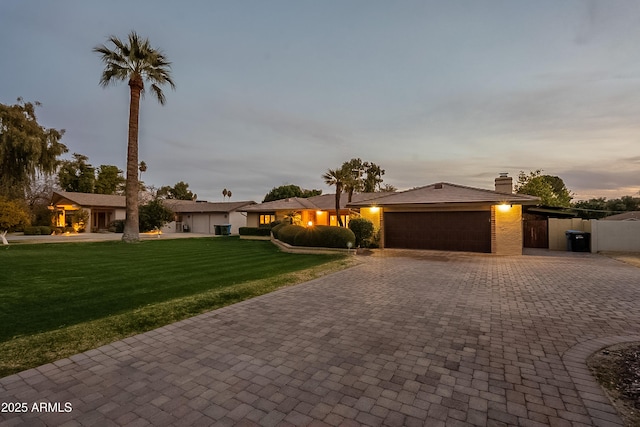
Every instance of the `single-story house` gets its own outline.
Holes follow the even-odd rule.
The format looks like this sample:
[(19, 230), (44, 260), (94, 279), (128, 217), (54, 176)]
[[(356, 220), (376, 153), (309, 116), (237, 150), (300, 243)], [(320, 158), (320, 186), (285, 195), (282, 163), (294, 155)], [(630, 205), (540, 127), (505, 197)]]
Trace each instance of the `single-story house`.
[(509, 255), (522, 254), (523, 242), (523, 205), (534, 205), (539, 203), (540, 198), (512, 193), (512, 178), (503, 174), (495, 180), (495, 191), (441, 182), (405, 191), (388, 194), (381, 194), (377, 197), (361, 201), (353, 201), (346, 206), (359, 209), (361, 216), (371, 219), (376, 227), (380, 229), (381, 247), (388, 248), (397, 248), (479, 252)]
[[(241, 210), (247, 213), (247, 227), (258, 227), (267, 225), (274, 221), (292, 217), (295, 222), (305, 226), (320, 225), (338, 225), (335, 206), (335, 194), (326, 194), (307, 198), (294, 197), (267, 202), (244, 207)], [(347, 226), (351, 212), (358, 210), (347, 208), (348, 194), (343, 192), (340, 201), (340, 214), (343, 224)], [(355, 193), (352, 197), (352, 202), (364, 201), (372, 198), (379, 197), (381, 193)]]
[(110, 223), (116, 220), (125, 220), (126, 212), (125, 196), (58, 191), (54, 191), (52, 197), (50, 208), (54, 213), (54, 225), (58, 227), (71, 227), (73, 223), (73, 216), (81, 209), (85, 210), (88, 214), (88, 222), (85, 226), (86, 231), (95, 232), (108, 229)]
[[(246, 222), (245, 216), (239, 209), (256, 203), (252, 201), (222, 202), (213, 203), (202, 201), (190, 201), (171, 199), (167, 199), (162, 203), (175, 213), (175, 219), (163, 227), (162, 232), (178, 232), (189, 231), (198, 233), (215, 234), (215, 225), (231, 225), (231, 234), (237, 234), (239, 227), (245, 226)], [(126, 205), (125, 196), (119, 195), (110, 195), (56, 191), (53, 195), (50, 207), (54, 212), (54, 224), (59, 227), (72, 226), (73, 216), (78, 210), (83, 209), (89, 213), (89, 220), (85, 231), (94, 232), (108, 229), (110, 224), (116, 220), (124, 220), (126, 216)]]
[(248, 206), (255, 205), (255, 201), (217, 202), (191, 201), (171, 199), (166, 199), (163, 204), (175, 213), (175, 217), (174, 221), (167, 223), (162, 230), (164, 232), (183, 232), (188, 231), (196, 233), (215, 234), (215, 226), (226, 225), (231, 225), (230, 233), (234, 234), (238, 234), (238, 228), (246, 226), (246, 216), (242, 213)]

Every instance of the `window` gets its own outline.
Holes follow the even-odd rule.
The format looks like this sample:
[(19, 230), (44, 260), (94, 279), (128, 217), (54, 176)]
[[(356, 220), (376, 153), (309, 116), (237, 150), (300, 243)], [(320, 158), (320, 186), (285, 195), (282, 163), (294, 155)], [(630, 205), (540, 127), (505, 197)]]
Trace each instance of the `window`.
[[(336, 215), (330, 215), (330, 225), (333, 226), (337, 226), (339, 225), (337, 221)], [(345, 227), (348, 225), (349, 219), (349, 215), (341, 215), (342, 222)]]
[(276, 218), (275, 214), (261, 214), (259, 217), (259, 226), (268, 225), (276, 220)]

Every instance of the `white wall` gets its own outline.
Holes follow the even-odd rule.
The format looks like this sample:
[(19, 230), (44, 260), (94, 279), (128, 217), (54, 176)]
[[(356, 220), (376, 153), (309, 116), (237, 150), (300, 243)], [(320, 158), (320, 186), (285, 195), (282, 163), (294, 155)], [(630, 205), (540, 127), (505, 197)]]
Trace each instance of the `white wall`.
[(591, 251), (595, 253), (601, 251), (623, 251), (640, 252), (640, 221), (607, 221), (591, 220)]
[[(190, 227), (190, 232), (206, 234), (215, 234), (215, 225), (222, 225), (231, 224), (231, 234), (239, 234), (239, 227), (246, 227), (246, 216), (240, 212), (231, 212), (230, 214), (218, 213), (202, 213), (182, 214), (183, 221), (182, 224), (186, 224)], [(182, 232), (182, 230), (176, 230), (176, 223), (173, 221), (164, 226), (161, 230), (165, 233), (178, 232)]]
[(568, 230), (576, 230), (580, 231), (591, 232), (591, 223), (589, 220), (585, 220), (578, 218), (561, 219), (557, 218), (548, 218), (548, 235), (549, 249), (552, 250), (567, 251), (567, 238), (565, 232)]

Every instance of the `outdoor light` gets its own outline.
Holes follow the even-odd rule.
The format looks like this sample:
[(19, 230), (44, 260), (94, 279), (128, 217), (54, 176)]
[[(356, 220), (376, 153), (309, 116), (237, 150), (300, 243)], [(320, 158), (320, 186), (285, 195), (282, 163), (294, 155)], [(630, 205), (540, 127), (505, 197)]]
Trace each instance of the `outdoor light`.
[(313, 222), (312, 221), (308, 221), (307, 225), (308, 227), (312, 227), (313, 226)]
[(499, 205), (498, 204), (498, 209), (502, 212), (508, 212), (512, 206), (513, 205), (511, 205), (504, 203)]
[(379, 207), (375, 206), (373, 207), (371, 207), (370, 210), (372, 213), (377, 213), (379, 211)]

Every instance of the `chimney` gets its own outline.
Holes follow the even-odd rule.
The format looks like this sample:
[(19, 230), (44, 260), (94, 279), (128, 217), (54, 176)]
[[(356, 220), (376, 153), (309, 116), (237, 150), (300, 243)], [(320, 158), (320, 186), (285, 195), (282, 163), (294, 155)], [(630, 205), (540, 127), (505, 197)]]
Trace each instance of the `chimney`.
[(499, 177), (495, 179), (495, 191), (501, 193), (512, 194), (513, 190), (513, 182), (512, 177), (508, 177), (508, 173), (502, 172)]

